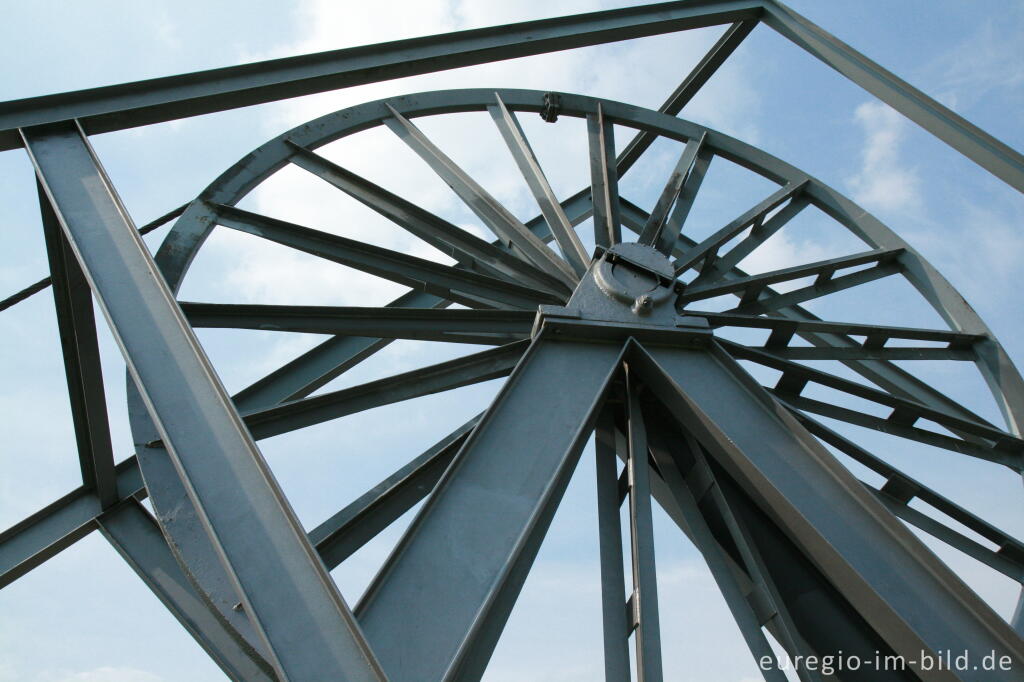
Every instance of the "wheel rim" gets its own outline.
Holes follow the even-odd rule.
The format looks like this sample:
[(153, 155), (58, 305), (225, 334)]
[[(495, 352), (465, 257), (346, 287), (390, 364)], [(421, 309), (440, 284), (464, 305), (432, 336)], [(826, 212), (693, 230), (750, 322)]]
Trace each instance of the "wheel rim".
[[(430, 291), (409, 291), (387, 310), (304, 309), (299, 316), (285, 307), (182, 305), (195, 326), (251, 327), (270, 322), (280, 329), (340, 334), (323, 344), (305, 368), (270, 376), (235, 397), (241, 411), (259, 413), (248, 420), (255, 437), (274, 435), (380, 404), (372, 395), (393, 401), (509, 374), (526, 351), (537, 305), (564, 305), (590, 257), (566, 230), (595, 210), (585, 190), (558, 207), (528, 147), (523, 147), (515, 114), (551, 112), (549, 93), (518, 90), (464, 90), (420, 94), (368, 103), (316, 119), (275, 138), (236, 164), (202, 192), (172, 228), (156, 259), (175, 292), (215, 224), (259, 235), (297, 249), (329, 251), (333, 260), (407, 284), (419, 277), (430, 278)], [(732, 357), (770, 368), (781, 375), (771, 392), (809, 432), (886, 479), (879, 489), (889, 509), (913, 524), (908, 502), (916, 498), (953, 517), (1012, 555), (1022, 550), (1019, 542), (912, 479), (817, 419), (824, 417), (967, 454), (1020, 471), (1020, 426), (1024, 421), (1024, 382), (986, 326), (945, 279), (900, 237), (833, 189), (761, 150), (696, 124), (625, 104), (559, 93), (557, 115), (587, 119), (598, 133), (604, 120), (685, 144), (676, 188), (666, 188), (650, 213), (607, 193), (594, 222), (607, 225), (617, 207), (623, 227), (673, 253), (676, 274), (684, 278), (678, 314), (706, 319), (711, 327), (767, 329), (769, 340), (756, 348), (719, 338)], [(532, 188), (543, 214), (524, 225), (536, 238), (519, 233), (502, 206), (477, 202), (479, 220), (498, 232), (499, 248), (456, 239), (429, 215), (405, 215), (403, 227), (423, 238), (445, 241), (467, 268), (445, 270), (410, 261), (389, 265), (386, 254), (335, 239), (325, 246), (318, 236), (232, 207), (287, 163), (300, 165), (356, 198), (383, 205), (392, 217), (410, 207), (314, 154), (317, 147), (380, 125), (390, 127), (466, 199), (483, 197), (476, 183), (446, 165), (412, 123), (416, 118), (458, 112), (490, 112)], [(166, 458), (140, 447), (139, 459), (157, 516), (184, 568), (255, 652), (261, 647), (245, 615), (235, 610), (232, 589), (199, 528), (184, 491)], [(498, 347), (433, 369), (443, 379), (403, 392), (384, 380), (341, 396), (303, 400), (358, 356), (377, 352), (391, 337), (483, 343)], [(951, 330), (915, 330), (820, 320), (798, 304), (891, 275), (901, 275), (947, 323)], [(867, 245), (869, 253), (748, 277), (736, 265), (809, 205), (820, 210)], [(687, 190), (697, 191), (704, 172), (713, 157), (722, 157), (779, 185), (779, 190), (714, 234), (698, 242), (686, 237)], [(913, 359), (973, 360), (1007, 419), (1007, 431), (996, 428), (892, 362)], [(476, 423), (471, 421), (412, 461), (404, 471), (437, 481)], [(892, 410), (886, 418), (851, 412), (802, 395), (807, 385), (825, 386)], [(314, 530), (329, 568), (360, 546), (341, 537), (351, 526)], [(157, 440), (138, 396), (130, 386), (132, 429), (138, 444)], [(876, 387), (817, 371), (803, 361), (837, 361)], [(701, 301), (728, 294), (741, 296), (740, 305), (723, 312), (702, 314)], [(771, 285), (815, 275), (816, 284), (779, 294)], [(937, 423), (953, 435), (940, 437), (914, 426), (920, 419)], [(539, 253), (535, 239), (558, 242), (564, 260), (551, 248)], [(444, 310), (447, 301), (498, 310)], [(357, 333), (368, 340), (358, 349), (344, 339)], [(1018, 569), (991, 559), (988, 565), (1009, 574)], [(894, 340), (933, 344), (893, 347)], [(793, 338), (804, 338), (810, 346), (791, 346)], [(423, 373), (401, 377), (421, 382)], [(499, 246), (516, 242), (517, 251)]]

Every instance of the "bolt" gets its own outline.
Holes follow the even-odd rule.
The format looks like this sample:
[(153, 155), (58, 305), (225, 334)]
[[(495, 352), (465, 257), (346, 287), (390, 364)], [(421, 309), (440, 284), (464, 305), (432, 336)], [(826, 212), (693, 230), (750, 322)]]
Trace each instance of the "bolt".
[(652, 296), (645, 294), (636, 298), (632, 309), (635, 314), (642, 315), (649, 313), (653, 306), (654, 301)]

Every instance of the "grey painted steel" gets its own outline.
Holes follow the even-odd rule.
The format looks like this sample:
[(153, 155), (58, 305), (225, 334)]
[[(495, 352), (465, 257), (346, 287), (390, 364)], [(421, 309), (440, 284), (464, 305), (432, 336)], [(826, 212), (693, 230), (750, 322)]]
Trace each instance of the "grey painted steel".
[(118, 502), (117, 484), (93, 308), (92, 292), (62, 233), (60, 225), (41, 187), (39, 193), (42, 222), (53, 284), (53, 295), (65, 369), (67, 388), (75, 431), (78, 454), (84, 486), (95, 489), (97, 497), (104, 508)]
[(598, 246), (609, 247), (622, 241), (621, 236), (620, 202), (618, 192), (618, 172), (615, 157), (614, 129), (611, 121), (606, 120), (602, 104), (598, 103), (596, 112), (587, 115), (587, 120), (591, 177), (591, 198), (597, 198), (593, 202), (595, 241)]
[(309, 150), (299, 145), (293, 145), (296, 153), (291, 160), (293, 164), (310, 172), (346, 193), (470, 269), (539, 287), (553, 293), (567, 291), (561, 281), (462, 229)]
[(93, 89), (11, 101), (0, 107), (0, 150), (20, 147), (16, 129), (78, 118), (90, 135), (384, 80), (615, 41), (759, 18), (763, 3), (757, 0), (688, 0), (635, 8), (619, 9), (431, 36), (307, 55)]
[[(898, 248), (905, 246), (867, 215), (815, 181), (801, 197), (821, 208), (859, 235), (867, 236), (870, 246)], [(968, 414), (961, 408), (888, 363), (865, 361), (851, 361), (850, 365), (871, 376), (887, 389), (904, 394), (922, 396), (925, 401), (955, 414)], [(799, 181), (805, 176), (782, 163), (720, 134), (711, 133), (708, 142), (715, 152), (740, 163), (776, 182)], [(225, 202), (233, 202), (279, 165), (273, 141), (259, 157), (248, 157), (246, 167), (230, 170), (211, 192)], [(406, 116), (416, 116), (419, 112), (438, 113), (442, 111), (484, 110), (493, 100), (493, 91), (478, 91), (480, 95), (474, 98), (475, 93), (451, 93), (443, 101), (426, 94), (391, 101)], [(285, 136), (312, 148), (345, 134), (335, 123), (343, 123), (333, 114)], [(376, 102), (346, 112), (344, 123), (348, 130), (357, 131), (376, 124), (389, 113)], [(171, 242), (188, 254), (205, 236), (207, 228), (199, 221), (182, 220)], [(926, 290), (930, 290), (932, 302), (947, 313), (968, 321), (963, 327), (973, 332), (970, 316), (974, 314), (954, 297), (942, 299), (944, 288), (934, 286), (935, 279), (931, 279)], [(681, 122), (650, 121), (661, 133), (685, 141), (700, 134), (703, 129)], [(511, 110), (542, 110), (541, 93), (523, 97), (516, 91), (501, 91), (502, 98)], [(579, 115), (594, 111), (593, 101), (573, 96), (562, 96), (562, 113)], [(818, 334), (817, 342), (832, 345), (845, 342), (841, 336)], [(643, 113), (624, 106), (618, 113), (620, 119), (635, 118)], [(1014, 375), (1003, 372), (996, 390), (1013, 389), (1006, 381)], [(180, 275), (183, 261), (178, 264), (168, 263), (170, 275)], [(807, 313), (794, 309), (798, 319), (813, 320)], [(546, 224), (531, 222), (531, 228), (544, 231)], [(193, 211), (193, 220), (202, 218), (202, 210)], [(601, 102), (603, 107), (615, 107), (615, 103)], [(281, 156), (285, 157), (289, 150), (282, 149)], [(873, 244), (870, 239), (881, 240)]]
[(277, 679), (269, 665), (201, 597), (181, 569), (167, 546), (156, 522), (138, 502), (130, 500), (111, 509), (98, 518), (97, 524), (102, 533), (160, 600), (218, 665), (233, 681), (271, 681)]
[[(0, 588), (4, 587), (88, 534), (95, 529), (95, 519), (104, 510), (93, 489), (82, 486), (72, 491), (35, 513), (0, 533)], [(119, 495), (122, 500), (140, 493), (142, 486), (141, 476), (133, 460), (119, 463), (116, 468)]]
[(661, 682), (663, 674), (654, 535), (651, 502), (649, 451), (646, 429), (640, 405), (639, 390), (633, 370), (627, 366), (628, 463), (629, 507), (633, 591), (631, 599), (636, 627), (635, 634), (636, 678), (638, 682)]
[[(714, 535), (698, 505), (697, 500), (684, 479), (677, 463), (665, 443), (675, 436), (649, 429), (651, 435), (651, 454), (666, 489), (686, 520), (685, 531), (701, 553), (719, 588), (754, 659), (760, 661), (766, 656), (773, 660), (775, 655), (762, 629), (762, 625), (767, 621), (759, 618), (741, 585), (729, 557)], [(763, 668), (759, 666), (766, 682), (783, 682), (787, 679), (784, 673), (776, 667)]]
[(959, 152), (1019, 191), (1024, 192), (1024, 158), (1021, 154), (975, 126), (965, 119), (888, 71), (781, 3), (773, 0), (764, 2), (763, 22), (785, 37), (945, 142)]
[[(678, 229), (672, 234), (663, 239), (662, 234), (670, 211), (676, 203), (686, 181), (689, 177), (704, 138), (688, 140), (673, 171), (670, 175), (663, 190), (649, 216), (647, 222), (637, 240), (638, 243), (659, 246), (666, 243), (667, 247), (666, 254), (677, 242)], [(695, 198), (696, 192), (695, 187), (691, 193)]]
[(193, 326), (281, 331), (388, 338), (398, 338), (496, 345), (528, 337), (535, 317), (534, 312), (515, 310), (452, 310), (386, 307), (378, 308), (368, 307), (295, 306), (215, 304), (182, 302), (180, 306)]
[[(738, 483), (855, 607), (860, 614), (897, 653), (910, 657), (929, 650), (965, 649), (975, 652), (996, 651), (1024, 663), (1024, 641), (896, 520), (794, 419), (773, 401), (725, 354), (658, 348), (632, 354), (630, 365), (689, 431), (703, 444)], [(973, 679), (952, 672), (935, 674), (934, 679)], [(992, 679), (1014, 679), (1015, 673), (994, 673)]]
[(620, 516), (621, 502), (617, 472), (617, 449), (614, 416), (607, 403), (599, 416), (595, 431), (595, 454), (597, 510), (601, 577), (604, 663), (606, 682), (617, 682), (630, 679), (630, 659), (628, 641), (631, 625), (622, 606), (626, 591), (623, 566), (622, 535)]
[(423, 159), (428, 165), (459, 197), (474, 214), (507, 246), (514, 246), (536, 266), (558, 278), (571, 289), (574, 285), (577, 277), (567, 263), (563, 261), (509, 211), (432, 142), (421, 131), (390, 104), (386, 104), (392, 116), (383, 121), (400, 139)]
[(220, 205), (215, 207), (218, 224), (261, 237), (368, 273), (472, 307), (481, 306), (478, 299), (523, 308), (532, 308), (539, 304), (560, 302), (560, 296), (484, 275), (462, 270), (423, 259), (231, 207)]
[(205, 357), (79, 127), (63, 126), (54, 130), (23, 131), (24, 141), (48, 197), (101, 306), (158, 428), (220, 555), (238, 585), (244, 607), (267, 642), (274, 668), (283, 679), (314, 679), (328, 672), (354, 679), (382, 679), (354, 620), (305, 536)]
[(481, 421), (370, 587), (357, 609), (358, 618), (391, 680), (475, 679), (481, 675), (534, 558), (592, 426), (596, 410), (613, 372), (617, 371), (621, 352), (617, 346), (554, 342), (541, 338), (532, 346)]
[[(757, 20), (745, 20), (734, 24), (727, 29), (719, 39), (664, 102), (658, 111), (674, 116), (678, 115), (682, 110), (757, 25)], [(643, 131), (631, 140), (617, 158), (616, 165), (619, 174), (624, 174), (630, 168), (658, 137), (648, 131)]]
[(349, 388), (282, 404), (247, 415), (243, 419), (255, 439), (270, 437), (376, 407), (498, 378), (508, 376), (528, 346), (529, 341), (523, 340), (463, 357), (395, 375)]
[(541, 213), (560, 248), (562, 255), (573, 268), (577, 276), (582, 276), (588, 269), (590, 257), (568, 219), (544, 174), (536, 157), (518, 121), (501, 100), (500, 95), (496, 95), (497, 105), (489, 108), (491, 115), (539, 206)]
[(322, 523), (310, 533), (310, 537), (328, 568), (333, 569), (429, 494), (464, 443), (469, 434), (479, 421), (479, 416), (460, 427)]

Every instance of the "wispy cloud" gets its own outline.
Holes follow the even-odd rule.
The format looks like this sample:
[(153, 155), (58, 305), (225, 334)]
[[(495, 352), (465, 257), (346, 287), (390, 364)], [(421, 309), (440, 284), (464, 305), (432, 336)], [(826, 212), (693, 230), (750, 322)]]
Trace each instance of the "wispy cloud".
[(871, 101), (858, 106), (854, 114), (854, 120), (862, 128), (864, 135), (860, 169), (847, 180), (855, 200), (866, 208), (885, 214), (918, 212), (922, 209), (921, 183), (917, 170), (903, 162), (900, 149), (908, 123), (900, 114), (883, 103)]

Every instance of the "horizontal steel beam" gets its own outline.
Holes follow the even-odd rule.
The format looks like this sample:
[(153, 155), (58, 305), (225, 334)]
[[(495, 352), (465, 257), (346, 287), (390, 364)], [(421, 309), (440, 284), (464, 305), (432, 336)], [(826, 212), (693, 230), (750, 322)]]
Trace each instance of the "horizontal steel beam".
[(409, 339), (495, 345), (503, 344), (529, 336), (536, 314), (530, 311), (510, 310), (434, 309), (384, 307), (351, 307), (224, 304), (182, 302), (181, 306), (191, 324), (197, 328), (226, 328), (359, 336), (395, 339)]

